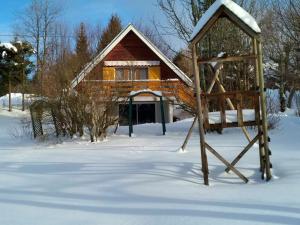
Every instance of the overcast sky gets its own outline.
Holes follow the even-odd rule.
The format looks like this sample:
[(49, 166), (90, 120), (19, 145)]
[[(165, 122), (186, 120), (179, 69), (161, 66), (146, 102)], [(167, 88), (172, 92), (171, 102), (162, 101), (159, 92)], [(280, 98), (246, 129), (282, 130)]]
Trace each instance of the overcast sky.
[[(103, 26), (106, 24), (111, 14), (116, 13), (120, 16), (125, 26), (129, 23), (141, 22), (151, 26), (153, 18), (157, 20), (166, 21), (156, 4), (156, 0), (59, 0), (59, 4), (62, 4), (63, 13), (60, 19), (73, 28), (81, 22), (86, 22), (92, 25), (99, 23)], [(31, 0), (0, 0), (1, 9), (0, 18), (0, 42), (10, 41), (11, 37), (2, 36), (8, 34), (12, 34), (14, 24), (19, 13), (30, 4)], [(173, 44), (179, 44), (178, 41), (173, 40)], [(52, 0), (57, 2), (58, 0)]]

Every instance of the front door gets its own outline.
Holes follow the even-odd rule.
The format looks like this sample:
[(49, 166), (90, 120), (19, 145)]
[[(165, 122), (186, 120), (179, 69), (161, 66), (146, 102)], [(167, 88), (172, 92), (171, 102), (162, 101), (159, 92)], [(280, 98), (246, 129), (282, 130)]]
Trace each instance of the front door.
[[(132, 106), (132, 121), (133, 125), (140, 124), (151, 123), (155, 123), (155, 105), (154, 103), (150, 104), (135, 104), (135, 102)], [(120, 104), (119, 107), (119, 123), (121, 126), (125, 126), (129, 125), (129, 105), (127, 104)]]
[(137, 110), (138, 120), (138, 124), (151, 123), (155, 123), (155, 104), (139, 104)]

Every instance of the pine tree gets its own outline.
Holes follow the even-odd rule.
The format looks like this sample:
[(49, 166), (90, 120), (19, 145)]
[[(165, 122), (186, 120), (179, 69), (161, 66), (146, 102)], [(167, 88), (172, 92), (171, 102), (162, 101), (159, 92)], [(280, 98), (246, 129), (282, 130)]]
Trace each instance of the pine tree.
[(104, 30), (99, 41), (97, 49), (98, 52), (102, 51), (121, 31), (122, 29), (122, 23), (120, 17), (117, 15), (112, 15), (109, 22), (107, 26)]
[(30, 58), (34, 55), (34, 50), (32, 46), (29, 42), (25, 41), (19, 41), (16, 37), (12, 44), (17, 48), (17, 53), (14, 58), (15, 64), (16, 82), (17, 83), (21, 84), (22, 88), (22, 111), (26, 110), (25, 109), (25, 98), (24, 98), (26, 86), (26, 82), (28, 79), (28, 75), (33, 71), (34, 67), (34, 65)]
[(13, 81), (15, 77), (15, 72), (14, 74), (16, 63), (14, 60), (17, 53), (17, 48), (9, 43), (2, 43), (4, 44), (0, 44), (0, 68), (1, 80), (3, 80), (4, 90), (4, 91), (8, 91), (9, 95), (9, 111), (12, 111), (11, 98), (11, 91), (12, 81)]
[(90, 59), (91, 55), (90, 55), (88, 39), (85, 25), (83, 24), (85, 23), (80, 23), (80, 25), (78, 30), (76, 33), (76, 49), (75, 49), (77, 61), (78, 63), (78, 70), (82, 69), (82, 68)]

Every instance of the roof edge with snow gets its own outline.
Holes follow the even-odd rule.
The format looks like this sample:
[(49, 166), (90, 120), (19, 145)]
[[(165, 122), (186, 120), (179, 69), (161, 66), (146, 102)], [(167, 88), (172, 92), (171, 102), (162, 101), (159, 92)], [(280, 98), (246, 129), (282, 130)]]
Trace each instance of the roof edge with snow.
[(90, 62), (86, 64), (84, 68), (75, 78), (71, 83), (71, 87), (74, 88), (84, 79), (86, 75), (92, 71), (98, 63), (100, 63), (126, 35), (131, 31), (135, 33), (155, 54), (187, 84), (187, 85), (192, 86), (193, 84), (190, 78), (183, 72), (166, 56), (147, 38), (140, 32), (131, 24), (130, 24), (117, 35), (95, 58)]
[(236, 3), (231, 0), (216, 0), (204, 14), (200, 19), (195, 27), (193, 32), (190, 37), (190, 42), (193, 42), (196, 37), (206, 26), (209, 22), (209, 21), (213, 19), (217, 12), (223, 7), (230, 12), (245, 25), (256, 34), (260, 34), (261, 30), (256, 21), (248, 12)]

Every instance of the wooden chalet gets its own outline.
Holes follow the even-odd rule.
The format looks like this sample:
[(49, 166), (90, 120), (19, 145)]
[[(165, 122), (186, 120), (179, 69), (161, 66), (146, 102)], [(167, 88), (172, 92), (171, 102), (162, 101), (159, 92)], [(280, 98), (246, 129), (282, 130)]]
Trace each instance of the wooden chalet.
[[(92, 84), (99, 87), (108, 87), (112, 90), (117, 89), (119, 95), (125, 98), (129, 96), (132, 92), (144, 91), (140, 95), (136, 95), (133, 100), (133, 111), (132, 120), (133, 124), (162, 122), (160, 110), (160, 99), (156, 96), (151, 94), (151, 92), (158, 92), (162, 93), (164, 105), (165, 122), (173, 122), (173, 104), (170, 103), (179, 98), (187, 102), (195, 101), (193, 97), (192, 82), (189, 77), (185, 74), (169, 59), (147, 38), (132, 25), (130, 23), (126, 28), (117, 35), (110, 44), (91, 61), (84, 68), (76, 77), (72, 82), (72, 88), (77, 89), (87, 84)], [(120, 124), (128, 124), (128, 105), (122, 101), (118, 106), (119, 118)]]

